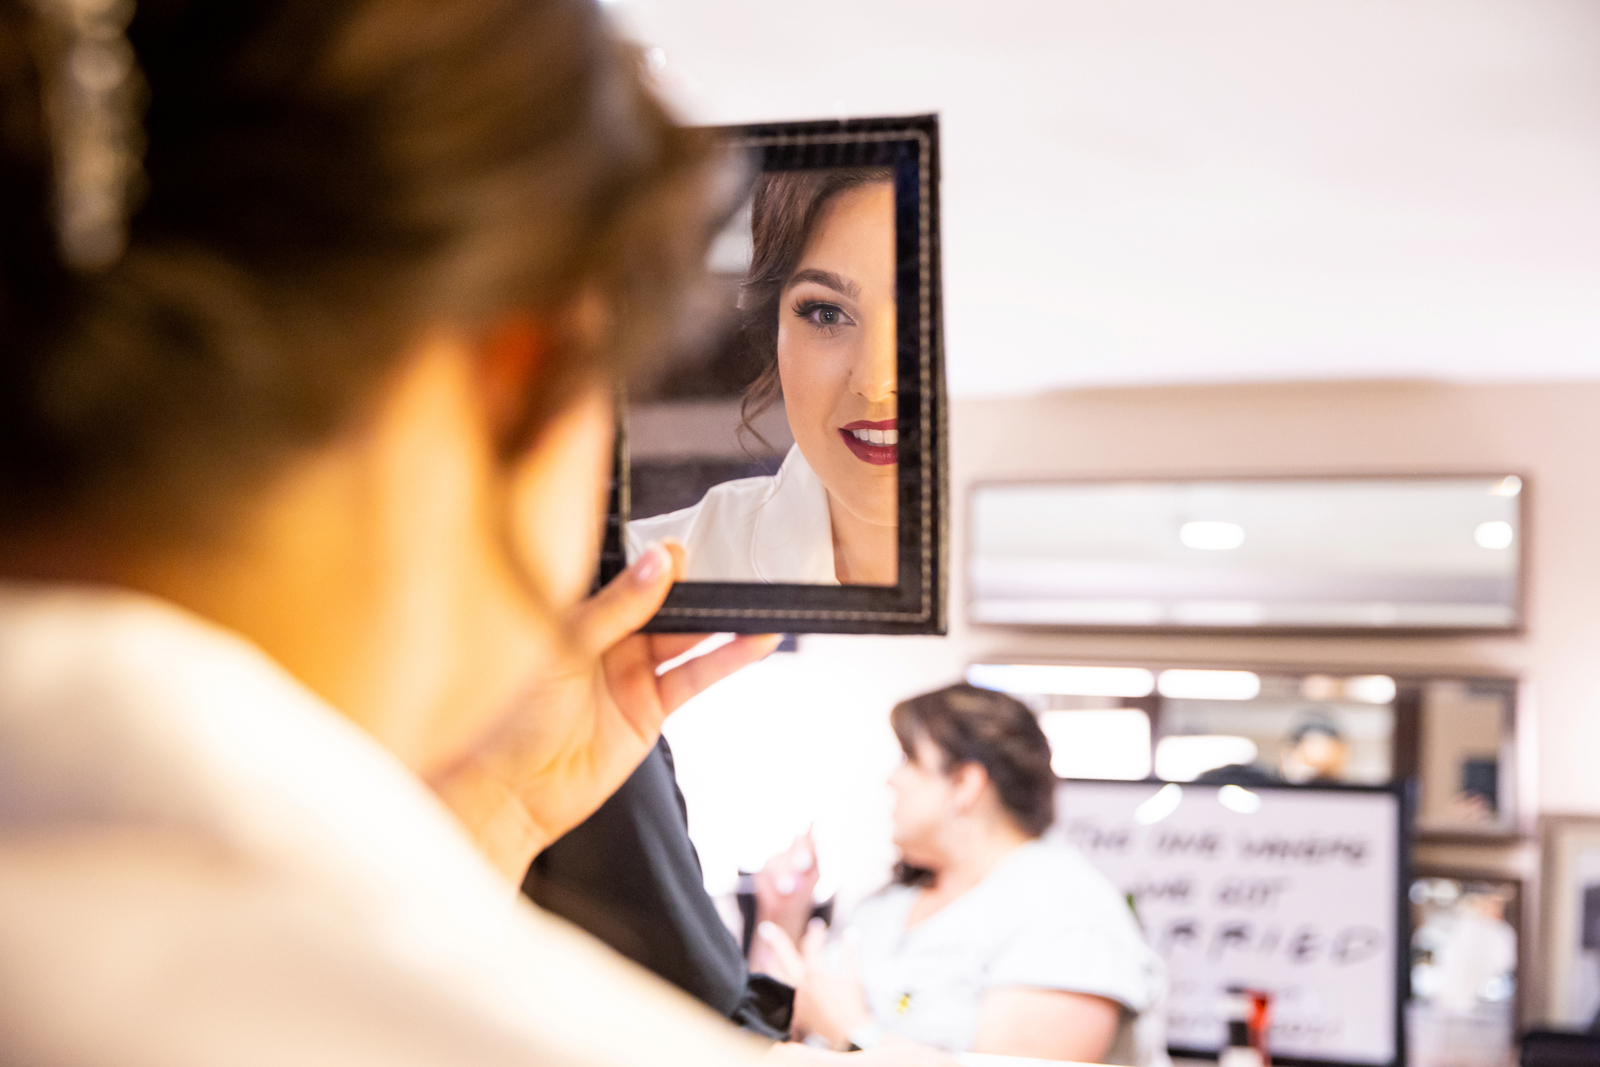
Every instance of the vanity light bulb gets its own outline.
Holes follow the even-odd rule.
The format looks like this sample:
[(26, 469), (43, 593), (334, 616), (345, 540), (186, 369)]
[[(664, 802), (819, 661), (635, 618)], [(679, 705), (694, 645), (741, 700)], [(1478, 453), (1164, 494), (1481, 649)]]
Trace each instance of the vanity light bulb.
[(1384, 675), (1371, 675), (1350, 677), (1345, 680), (1343, 687), (1344, 696), (1348, 699), (1364, 703), (1378, 705), (1387, 705), (1394, 700), (1397, 689), (1396, 683), (1392, 677)]

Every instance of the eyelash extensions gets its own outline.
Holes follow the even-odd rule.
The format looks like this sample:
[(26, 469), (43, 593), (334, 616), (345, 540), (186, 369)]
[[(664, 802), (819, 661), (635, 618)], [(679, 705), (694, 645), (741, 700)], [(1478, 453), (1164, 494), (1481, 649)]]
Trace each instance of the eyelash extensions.
[[(793, 305), (792, 310), (796, 316), (809, 322), (820, 331), (830, 336), (838, 329), (844, 326), (855, 326), (855, 322), (843, 308), (833, 303), (814, 300), (800, 300)], [(841, 321), (829, 322), (819, 321), (816, 317), (819, 312), (837, 314)]]

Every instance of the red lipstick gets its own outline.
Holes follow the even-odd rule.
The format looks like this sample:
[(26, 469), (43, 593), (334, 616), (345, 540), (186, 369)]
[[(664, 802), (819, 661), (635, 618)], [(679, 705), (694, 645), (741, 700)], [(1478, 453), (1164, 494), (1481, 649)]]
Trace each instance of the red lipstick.
[(857, 458), (874, 465), (891, 465), (896, 463), (898, 458), (898, 436), (896, 419), (882, 420), (857, 420), (839, 428), (839, 432), (845, 444)]

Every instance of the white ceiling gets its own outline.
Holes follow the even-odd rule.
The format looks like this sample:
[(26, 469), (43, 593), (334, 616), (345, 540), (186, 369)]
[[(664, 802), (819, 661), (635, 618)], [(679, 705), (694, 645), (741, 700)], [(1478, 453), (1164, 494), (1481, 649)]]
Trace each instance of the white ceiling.
[(996, 395), (1091, 384), (1372, 377), (1489, 380), (1600, 378), (1600, 0), (805, 0), (614, 0), (609, 6), (632, 36), (660, 49), (662, 85), (689, 120), (712, 123), (936, 111), (942, 115), (947, 353), (953, 394)]

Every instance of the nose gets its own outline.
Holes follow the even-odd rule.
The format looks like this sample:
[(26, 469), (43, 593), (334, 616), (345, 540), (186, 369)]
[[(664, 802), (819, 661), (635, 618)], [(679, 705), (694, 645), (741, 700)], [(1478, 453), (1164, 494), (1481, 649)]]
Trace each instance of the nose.
[(896, 395), (897, 385), (896, 334), (895, 309), (892, 305), (875, 313), (862, 333), (861, 349), (851, 371), (850, 389), (873, 405), (889, 401)]

